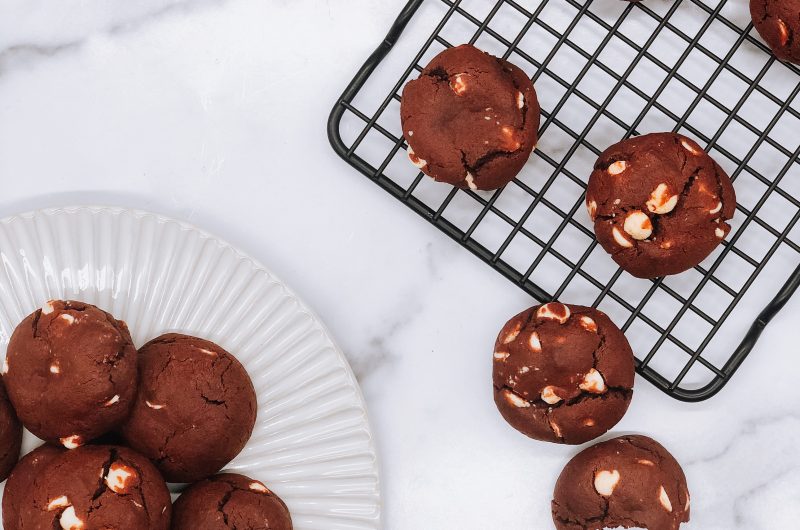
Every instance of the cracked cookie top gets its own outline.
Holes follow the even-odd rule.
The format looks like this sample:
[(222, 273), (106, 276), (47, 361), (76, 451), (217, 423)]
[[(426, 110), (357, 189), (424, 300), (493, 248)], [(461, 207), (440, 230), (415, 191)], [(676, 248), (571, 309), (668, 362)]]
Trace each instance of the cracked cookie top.
[(598, 241), (620, 267), (636, 277), (651, 278), (680, 273), (698, 265), (715, 249), (732, 229), (727, 221), (733, 217), (736, 206), (735, 193), (730, 179), (721, 167), (692, 140), (674, 133), (655, 133), (625, 140), (610, 147), (600, 155), (589, 180), (586, 195), (586, 203)]
[(66, 530), (119, 529), (167, 530), (170, 524), (171, 510), (170, 495), (165, 482), (149, 460), (128, 448), (112, 446), (85, 446), (50, 457), (44, 468), (32, 477), (32, 498), (20, 511), (21, 528), (58, 528)]
[(261, 482), (242, 475), (228, 473), (214, 476), (191, 486), (179, 497), (174, 506), (172, 530), (194, 530), (201, 528), (208, 530), (292, 530), (293, 526), (289, 512), (284, 502)]
[(533, 84), (523, 71), (507, 61), (490, 55), (470, 45), (462, 45), (442, 52), (434, 57), (418, 78), (407, 83), (403, 91), (400, 113), (410, 161), (433, 179), (464, 188), (490, 190), (501, 187), (513, 179), (525, 164), (536, 144), (540, 115), (540, 110)]
[(68, 448), (75, 448), (117, 427), (128, 415), (136, 393), (137, 380), (136, 351), (126, 324), (94, 306), (82, 301), (48, 301), (18, 325), (11, 337), (2, 369), (4, 383), (19, 418), (33, 434), (49, 442), (60, 443)]
[(616, 424), (625, 413), (631, 400), (634, 381), (634, 363), (632, 351), (624, 335), (605, 314), (593, 308), (553, 302), (531, 308), (512, 318), (502, 329), (495, 344), (493, 374), (495, 402), (502, 415), (514, 428), (535, 439), (560, 443), (579, 444), (600, 436)]
[(120, 429), (126, 444), (153, 460), (168, 482), (193, 482), (218, 472), (241, 451), (250, 437), (256, 420), (257, 400), (251, 380), (241, 363), (232, 355), (212, 342), (191, 336), (173, 333), (159, 336), (146, 344), (139, 350), (139, 369), (141, 381), (138, 394), (129, 419)]
[(684, 473), (675, 458), (659, 443), (645, 436), (631, 435), (617, 438), (595, 445), (579, 453), (566, 465), (557, 482), (552, 503), (553, 519), (558, 530), (596, 530), (604, 528), (646, 528), (650, 530), (678, 530), (682, 522), (688, 522), (690, 514), (690, 498)]
[(800, 0), (750, 0), (750, 9), (753, 22), (758, 32), (767, 43), (778, 58), (787, 61), (800, 64), (800, 39), (797, 34), (800, 30)]

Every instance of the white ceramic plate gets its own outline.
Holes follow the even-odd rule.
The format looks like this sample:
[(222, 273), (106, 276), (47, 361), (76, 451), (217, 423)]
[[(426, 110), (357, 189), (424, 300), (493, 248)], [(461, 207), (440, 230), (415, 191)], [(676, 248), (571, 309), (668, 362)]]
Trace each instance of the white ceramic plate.
[[(210, 339), (236, 355), (249, 371), (258, 395), (258, 417), (253, 436), (243, 451), (227, 468), (263, 481), (288, 503), (296, 530), (374, 530), (380, 527), (380, 501), (377, 464), (363, 398), (347, 361), (319, 321), (292, 292), (262, 266), (228, 244), (192, 226), (159, 215), (126, 209), (99, 207), (73, 207), (37, 211), (0, 220), (0, 353), (3, 357), (14, 326), (48, 299), (79, 299), (99, 306), (128, 323), (136, 346), (166, 331), (181, 331)], [(28, 433), (24, 452), (36, 442)]]

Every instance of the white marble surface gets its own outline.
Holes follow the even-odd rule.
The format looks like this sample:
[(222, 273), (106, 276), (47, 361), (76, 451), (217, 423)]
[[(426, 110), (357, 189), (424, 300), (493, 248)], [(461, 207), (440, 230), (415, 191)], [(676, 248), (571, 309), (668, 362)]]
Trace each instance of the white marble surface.
[[(385, 529), (548, 529), (549, 500), (557, 473), (577, 449), (533, 442), (509, 429), (498, 415), (491, 398), (490, 355), (494, 335), (507, 317), (532, 303), (528, 297), (341, 162), (328, 146), (324, 130), (329, 109), (350, 77), (386, 31), (403, 2), (399, 0), (143, 0), (137, 3), (120, 0), (0, 0), (0, 214), (70, 203), (108, 203), (149, 209), (184, 218), (231, 241), (268, 265), (316, 309), (350, 359), (365, 392), (381, 460)], [(797, 296), (773, 323), (734, 381), (712, 401), (690, 405), (671, 400), (639, 378), (631, 410), (614, 432), (644, 432), (663, 442), (685, 466), (693, 496), (693, 521), (685, 528), (768, 530), (798, 528), (800, 517), (800, 370), (796, 329), (800, 300)]]

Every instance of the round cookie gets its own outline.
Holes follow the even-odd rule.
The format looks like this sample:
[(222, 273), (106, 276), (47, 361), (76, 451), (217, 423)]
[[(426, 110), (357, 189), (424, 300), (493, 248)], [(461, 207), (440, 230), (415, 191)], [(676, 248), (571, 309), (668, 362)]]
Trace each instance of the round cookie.
[(91, 304), (75, 301), (50, 301), (23, 320), (11, 335), (3, 368), (3, 377), (9, 396), (22, 423), (35, 435), (47, 441), (74, 448), (115, 428), (127, 417), (136, 394), (137, 380), (136, 351), (126, 324)]
[(689, 522), (690, 499), (684, 474), (679, 464), (663, 446), (645, 436), (631, 435), (617, 438), (595, 445), (579, 453), (566, 465), (557, 482), (552, 503), (553, 519), (558, 530), (600, 530), (604, 528), (633, 527), (655, 530), (677, 530), (683, 522)]
[(119, 529), (166, 530), (170, 527), (171, 507), (171, 498), (165, 482), (150, 461), (128, 448), (112, 446), (87, 445), (54, 457), (33, 479), (33, 503), (21, 511), (22, 528), (42, 529), (59, 528), (71, 530), (87, 529)]
[(800, 32), (800, 0), (750, 0), (750, 9), (753, 22), (758, 32), (779, 59), (800, 64), (800, 41), (797, 37)]
[(6, 481), (2, 501), (2, 521), (4, 530), (21, 530), (21, 512), (23, 508), (28, 511), (33, 510), (34, 482), (39, 473), (44, 469), (57, 457), (66, 451), (63, 447), (54, 445), (44, 444), (35, 449), (23, 457), (17, 464)]
[(625, 140), (609, 147), (597, 160), (586, 190), (586, 205), (599, 243), (622, 269), (639, 278), (654, 278), (683, 272), (701, 263), (727, 235), (732, 227), (726, 222), (733, 217), (736, 206), (735, 193), (730, 179), (721, 167), (692, 140), (673, 133), (655, 133)]
[(5, 480), (9, 475), (16, 464), (19, 458), (22, 439), (22, 426), (17, 416), (7, 395), (4, 385), (0, 381), (0, 481)]
[(625, 336), (604, 313), (592, 308), (554, 302), (531, 308), (513, 317), (502, 329), (495, 344), (493, 371), (494, 398), (499, 411), (510, 425), (531, 438), (558, 443), (579, 444), (600, 436), (616, 424), (628, 409), (634, 385), (634, 357)]
[(524, 166), (536, 144), (540, 117), (540, 108), (532, 82), (521, 69), (507, 61), (490, 55), (470, 45), (462, 45), (442, 52), (433, 58), (418, 78), (407, 83), (403, 91), (400, 110), (403, 133), (407, 143), (409, 157), (414, 165), (436, 180), (475, 190), (494, 190), (510, 182)]
[(200, 528), (207, 530), (226, 530), (233, 528), (240, 530), (292, 530), (293, 526), (289, 512), (284, 502), (260, 482), (238, 474), (220, 474), (190, 486), (175, 502), (173, 515), (172, 530), (194, 530)]
[(243, 449), (253, 430), (257, 409), (256, 395), (250, 378), (241, 363), (232, 355), (210, 341), (179, 334), (165, 334), (150, 341), (139, 350), (140, 389), (131, 415), (120, 431), (126, 444), (153, 460), (169, 482), (193, 482), (218, 472)]

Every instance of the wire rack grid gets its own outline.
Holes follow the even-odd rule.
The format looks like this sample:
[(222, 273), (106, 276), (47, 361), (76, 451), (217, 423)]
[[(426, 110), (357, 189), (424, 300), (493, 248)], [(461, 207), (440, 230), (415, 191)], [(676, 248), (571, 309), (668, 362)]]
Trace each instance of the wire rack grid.
[[(800, 68), (776, 61), (754, 32), (746, 8), (726, 0), (682, 0), (631, 4), (614, 0), (410, 0), (389, 33), (348, 86), (331, 113), (327, 131), (333, 148), (343, 159), (539, 301), (560, 300), (600, 307), (622, 326), (637, 354), (637, 371), (650, 382), (677, 399), (696, 402), (711, 397), (727, 383), (754, 346), (762, 331), (800, 285), (800, 134)], [(731, 174), (739, 201), (730, 237), (703, 264), (684, 274), (650, 281), (635, 279), (617, 268), (596, 242), (584, 204), (584, 190), (595, 159), (609, 144), (633, 135), (670, 129), (694, 138)], [(534, 81), (542, 108), (539, 146), (520, 176), (500, 191), (484, 192), (456, 189), (433, 181), (410, 165), (398, 120), (401, 88), (439, 51), (465, 41), (519, 65)]]

